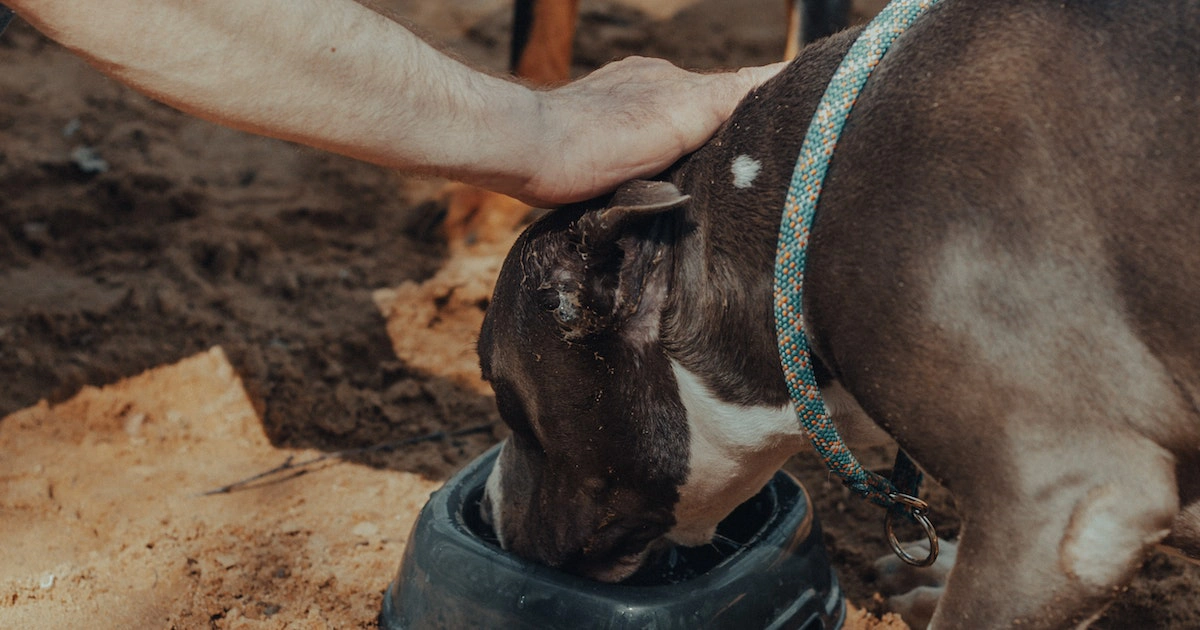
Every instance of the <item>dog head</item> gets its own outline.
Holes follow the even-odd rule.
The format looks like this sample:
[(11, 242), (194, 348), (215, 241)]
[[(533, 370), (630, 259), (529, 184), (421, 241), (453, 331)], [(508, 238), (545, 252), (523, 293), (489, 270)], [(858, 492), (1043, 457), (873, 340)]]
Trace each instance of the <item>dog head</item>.
[(488, 482), (485, 506), (503, 546), (545, 564), (600, 579), (615, 580), (636, 569), (651, 542), (661, 538), (674, 524), (672, 510), (686, 472), (686, 417), (677, 397), (660, 395), (674, 390), (669, 363), (656, 344), (659, 313), (665, 301), (670, 261), (666, 253), (672, 235), (664, 215), (687, 201), (672, 185), (647, 183), (622, 189), (604, 205), (586, 204), (560, 210), (535, 223), (519, 238), (504, 263), (479, 338), (482, 373), (493, 386), (501, 415), (512, 430)]
[[(632, 182), (605, 201), (564, 208), (535, 223), (517, 241), (502, 267), (477, 346), (484, 377), (492, 383), (501, 415), (512, 430), (488, 481), (483, 508), (504, 547), (538, 562), (604, 581), (618, 581), (634, 573), (651, 551), (664, 541), (692, 545), (709, 542), (719, 520), (760, 488), (783, 461), (778, 457), (747, 463), (711, 448), (713, 433), (714, 410), (720, 403), (669, 355), (663, 337), (664, 312), (670, 305), (678, 241), (688, 228), (682, 216), (689, 199), (667, 182)], [(759, 435), (752, 426), (738, 429), (753, 442), (774, 440), (778, 435)], [(752, 454), (758, 444), (733, 444), (718, 437), (716, 441)]]

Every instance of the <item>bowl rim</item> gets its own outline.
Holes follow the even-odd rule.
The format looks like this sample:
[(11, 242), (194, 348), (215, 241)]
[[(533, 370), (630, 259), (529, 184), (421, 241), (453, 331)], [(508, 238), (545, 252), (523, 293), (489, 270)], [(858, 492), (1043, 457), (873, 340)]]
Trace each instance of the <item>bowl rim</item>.
[(815, 522), (811, 499), (807, 489), (788, 473), (782, 470), (776, 472), (764, 486), (777, 497), (779, 483), (789, 484), (798, 490), (794, 505), (803, 508), (802, 516), (793, 526), (787, 523), (795, 518), (795, 511), (776, 509), (743, 548), (723, 559), (705, 572), (682, 580), (660, 584), (604, 583), (527, 560), (479, 538), (464, 521), (462, 511), (476, 487), (471, 481), (480, 476), (486, 477), (502, 446), (503, 441), (488, 449), (431, 495), (427, 508), (433, 507), (438, 513), (434, 516), (455, 533), (454, 544), (469, 547), (475, 556), (492, 563), (498, 562), (507, 570), (528, 576), (532, 573), (567, 590), (602, 593), (615, 599), (671, 597), (673, 591), (722, 588), (741, 578), (748, 567), (769, 567), (777, 561), (781, 548), (765, 540), (772, 534), (784, 533), (786, 540), (803, 540), (812, 537)]
[(845, 621), (846, 605), (844, 594), (828, 557), (807, 489), (789, 474), (780, 470), (766, 485), (788, 484), (796, 489), (789, 508), (780, 510), (777, 502), (752, 543), (702, 572), (656, 584), (602, 583), (523, 559), (475, 535), (460, 518), (468, 491), (485, 482), (500, 448), (498, 444), (472, 461), (433, 493), (413, 525), (396, 578), (388, 585), (379, 617), (380, 628), (392, 630), (444, 627), (509, 627), (531, 630), (578, 627), (583, 618), (608, 619), (604, 627), (628, 629), (652, 626), (683, 630), (705, 624), (704, 619), (772, 628), (804, 627), (841, 628)]

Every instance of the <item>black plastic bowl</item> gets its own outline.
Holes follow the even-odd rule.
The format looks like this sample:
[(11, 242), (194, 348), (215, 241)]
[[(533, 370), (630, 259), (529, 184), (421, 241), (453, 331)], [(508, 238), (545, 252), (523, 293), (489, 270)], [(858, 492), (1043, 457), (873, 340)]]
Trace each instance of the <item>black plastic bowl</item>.
[(811, 511), (807, 493), (791, 476), (781, 472), (756, 496), (742, 505), (718, 526), (718, 542), (708, 546), (671, 549), (621, 584), (603, 584), (529, 562), (498, 548), (495, 537), (478, 515), (479, 500), (499, 447), (495, 447), (474, 461), (433, 494), (419, 516), (407, 544), (398, 575), (385, 594), (379, 625), (385, 630), (414, 630), (430, 628), (495, 628), (536, 630), (590, 628), (637, 629), (754, 628), (821, 630), (842, 627), (845, 601), (822, 545), (819, 525)]

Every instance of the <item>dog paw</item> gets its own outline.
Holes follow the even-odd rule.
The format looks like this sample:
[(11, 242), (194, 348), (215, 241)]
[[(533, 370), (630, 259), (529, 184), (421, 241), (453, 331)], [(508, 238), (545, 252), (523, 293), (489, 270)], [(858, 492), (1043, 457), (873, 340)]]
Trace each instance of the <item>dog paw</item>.
[[(943, 590), (946, 578), (955, 561), (957, 549), (954, 543), (940, 540), (938, 560), (931, 566), (923, 568), (911, 566), (893, 554), (878, 559), (874, 565), (878, 576), (877, 583), (881, 594), (885, 596), (888, 610), (899, 615), (913, 630), (920, 630), (927, 627)], [(903, 545), (904, 550), (912, 557), (925, 557), (929, 552), (929, 541), (923, 540)]]

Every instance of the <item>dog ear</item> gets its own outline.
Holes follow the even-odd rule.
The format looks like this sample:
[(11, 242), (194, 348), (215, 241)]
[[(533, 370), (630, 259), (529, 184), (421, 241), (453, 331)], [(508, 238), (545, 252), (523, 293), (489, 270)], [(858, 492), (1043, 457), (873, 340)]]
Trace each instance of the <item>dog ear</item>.
[[(665, 259), (664, 250), (674, 238), (673, 223), (653, 220), (684, 205), (690, 199), (671, 183), (652, 181), (631, 181), (620, 187), (602, 207), (584, 212), (574, 227), (577, 254), (583, 266), (574, 291), (559, 291), (558, 296), (550, 296), (560, 323), (574, 337), (626, 327), (655, 310), (654, 305), (647, 303), (648, 288), (655, 277), (654, 272)], [(654, 292), (657, 300), (665, 296), (665, 290)]]
[(585, 214), (580, 218), (577, 229), (585, 248), (594, 246), (603, 247), (609, 244), (614, 244), (629, 223), (665, 212), (682, 206), (691, 198), (679, 191), (677, 187), (669, 182), (641, 180), (635, 180), (626, 183), (619, 187), (605, 207)]

